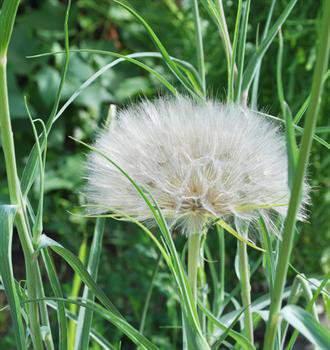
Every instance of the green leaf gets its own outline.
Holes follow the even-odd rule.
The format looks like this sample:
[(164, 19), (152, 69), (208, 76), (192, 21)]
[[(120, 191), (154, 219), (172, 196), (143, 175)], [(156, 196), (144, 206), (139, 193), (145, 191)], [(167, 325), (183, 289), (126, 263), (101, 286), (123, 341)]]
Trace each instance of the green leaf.
[[(87, 269), (91, 276), (95, 281), (97, 280), (100, 258), (102, 249), (103, 233), (104, 235), (105, 218), (98, 218), (96, 221), (93, 239), (91, 247), (89, 254)], [(93, 312), (85, 308), (80, 308), (79, 311), (78, 320), (76, 330), (75, 345), (75, 349), (80, 350), (89, 349), (89, 344), (90, 332), (92, 324)], [(83, 293), (83, 300), (89, 300), (94, 301), (94, 295), (92, 291), (85, 285)]]
[[(107, 350), (115, 350), (116, 348), (110, 343), (99, 333), (94, 329), (91, 329), (90, 333), (91, 339), (101, 346), (102, 349)], [(47, 303), (48, 306), (56, 310), (58, 309), (58, 306), (57, 306), (59, 302), (64, 302), (58, 299), (54, 300), (48, 300)], [(66, 308), (65, 310), (66, 316), (68, 319), (76, 323), (77, 323), (77, 317), (71, 312)]]
[(244, 2), (242, 10), (242, 19), (239, 33), (239, 37), (237, 51), (238, 56), (237, 59), (238, 72), (237, 79), (236, 96), (236, 102), (240, 102), (243, 98), (245, 101), (246, 97), (241, 95), (242, 91), (245, 92), (242, 88), (243, 73), (245, 56), (246, 39), (247, 35), (248, 25), (248, 20), (250, 12), (250, 8), (251, 0), (248, 0)]
[(149, 24), (130, 6), (118, 0), (114, 0), (114, 2), (126, 9), (128, 11), (137, 19), (142, 23), (145, 28), (162, 55), (164, 61), (172, 72), (176, 77), (180, 81), (187, 91), (191, 93), (194, 96), (200, 97), (204, 94), (199, 90), (195, 91), (189, 80), (183, 75), (175, 62), (171, 58), (169, 54), (166, 49), (157, 36)]
[(323, 350), (328, 350), (330, 346), (330, 331), (323, 326), (315, 320), (311, 314), (300, 307), (293, 305), (286, 305), (281, 311), (282, 316), (292, 327), (296, 329), (310, 341), (314, 345)]
[(15, 337), (17, 349), (26, 349), (25, 339), (25, 335), (21, 310), (20, 301), (13, 274), (12, 255), (12, 246), (13, 224), (17, 208), (12, 205), (0, 205), (0, 273), (5, 292), (9, 303), (12, 320), (15, 331)]
[(215, 223), (224, 229), (229, 233), (239, 240), (239, 241), (243, 242), (252, 248), (253, 248), (259, 251), (265, 252), (265, 250), (257, 246), (247, 238), (244, 237), (235, 230), (228, 224), (223, 220), (221, 219)]
[[(255, 350), (255, 347), (250, 343), (248, 339), (241, 334), (231, 329), (231, 328), (224, 324), (219, 321), (203, 304), (199, 302), (198, 304), (203, 313), (205, 314), (210, 321), (211, 322), (215, 324), (218, 328), (224, 332), (228, 333), (228, 337), (229, 336), (237, 342), (243, 349), (250, 350)], [(241, 309), (232, 322), (236, 322), (242, 313)]]
[(153, 344), (132, 326), (129, 324), (119, 312), (106, 295), (98, 286), (81, 262), (75, 255), (55, 241), (44, 235), (42, 235), (40, 242), (39, 250), (48, 247), (63, 258), (81, 278), (81, 279), (99, 300), (108, 310), (109, 320), (129, 338), (136, 344), (147, 350), (155, 350), (158, 348)]
[[(63, 298), (63, 294), (60, 282), (57, 275), (54, 263), (50, 254), (46, 247), (45, 249), (42, 250), (43, 261), (44, 261), (47, 273), (53, 292), (56, 297)], [(59, 328), (58, 326), (59, 338), (59, 350), (67, 350), (67, 335), (68, 327), (65, 312), (65, 308), (63, 303), (59, 301), (57, 307), (57, 313)]]
[(257, 70), (258, 66), (267, 50), (274, 39), (277, 33), (280, 28), (284, 23), (290, 14), (295, 5), (298, 0), (291, 0), (286, 7), (282, 13), (274, 24), (269, 31), (267, 35), (261, 42), (256, 51), (249, 61), (247, 67), (244, 72), (242, 86), (242, 91), (248, 90), (251, 83)]

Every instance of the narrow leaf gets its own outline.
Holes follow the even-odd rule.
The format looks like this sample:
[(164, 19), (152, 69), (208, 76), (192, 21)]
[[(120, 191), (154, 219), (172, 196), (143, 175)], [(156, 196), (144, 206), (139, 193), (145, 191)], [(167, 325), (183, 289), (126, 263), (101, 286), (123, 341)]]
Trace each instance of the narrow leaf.
[(296, 329), (310, 341), (314, 345), (323, 350), (328, 350), (330, 346), (330, 331), (323, 326), (313, 318), (311, 314), (300, 307), (293, 305), (286, 305), (281, 311), (282, 316), (292, 327)]
[(14, 331), (17, 349), (26, 349), (25, 339), (25, 335), (21, 310), (20, 301), (13, 274), (12, 257), (12, 246), (13, 224), (16, 211), (16, 206), (10, 205), (0, 205), (0, 273), (3, 285), (7, 298), (10, 307), (10, 311), (15, 332)]

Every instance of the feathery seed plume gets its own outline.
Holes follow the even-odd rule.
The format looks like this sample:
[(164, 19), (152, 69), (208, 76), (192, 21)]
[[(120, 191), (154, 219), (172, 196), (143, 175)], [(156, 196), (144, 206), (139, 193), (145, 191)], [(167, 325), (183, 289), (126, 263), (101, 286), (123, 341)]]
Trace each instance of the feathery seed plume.
[[(122, 168), (142, 187), (150, 192), (161, 208), (165, 217), (171, 224), (180, 225), (184, 234), (200, 233), (204, 224), (215, 218), (234, 218), (248, 222), (255, 222), (261, 215), (267, 223), (271, 223), (275, 212), (282, 217), (286, 214), (289, 197), (287, 174), (287, 158), (284, 138), (280, 134), (279, 128), (265, 118), (250, 110), (237, 105), (224, 105), (210, 100), (201, 104), (185, 97), (177, 98), (160, 98), (154, 102), (146, 101), (119, 112), (118, 117), (109, 128), (101, 131), (94, 146), (109, 157)], [(97, 207), (96, 212), (119, 211), (142, 221), (149, 221), (152, 217), (151, 211), (127, 179), (111, 164), (96, 152), (91, 152), (88, 162), (88, 183), (86, 192), (89, 203)], [(305, 192), (300, 218), (304, 218), (303, 207), (308, 200)]]

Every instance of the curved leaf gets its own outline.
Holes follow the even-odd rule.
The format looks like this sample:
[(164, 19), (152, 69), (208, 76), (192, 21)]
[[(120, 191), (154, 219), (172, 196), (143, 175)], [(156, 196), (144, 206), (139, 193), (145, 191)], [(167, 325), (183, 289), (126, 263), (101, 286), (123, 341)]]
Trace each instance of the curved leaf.
[(310, 341), (314, 345), (323, 350), (328, 350), (330, 347), (330, 331), (323, 326), (315, 320), (311, 314), (300, 307), (293, 305), (286, 305), (281, 311), (282, 316), (292, 327), (296, 329)]

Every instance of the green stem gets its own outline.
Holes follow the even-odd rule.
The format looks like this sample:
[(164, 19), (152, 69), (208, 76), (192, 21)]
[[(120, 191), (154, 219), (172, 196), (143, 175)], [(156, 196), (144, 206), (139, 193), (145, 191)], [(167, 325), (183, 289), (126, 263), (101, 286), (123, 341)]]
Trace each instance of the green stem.
[[(0, 64), (0, 121), (2, 146), (5, 158), (5, 162), (11, 203), (18, 206), (18, 211), (16, 217), (16, 224), (25, 258), (26, 270), (27, 287), (29, 299), (35, 300), (38, 296), (37, 291), (37, 281), (36, 277), (37, 261), (33, 256), (34, 251), (24, 213), (24, 205), (21, 198), (19, 181), (17, 173), (13, 135), (10, 120), (7, 89), (6, 66), (6, 56), (2, 56)], [(42, 344), (38, 313), (38, 307), (37, 303), (29, 305), (29, 313), (31, 325), (31, 336), (36, 349), (42, 349)]]
[(320, 102), (323, 83), (323, 78), (328, 64), (330, 45), (330, 1), (325, 0), (323, 6), (323, 17), (322, 26), (319, 37), (319, 47), (313, 79), (310, 104), (308, 109), (297, 167), (295, 173), (292, 191), (282, 240), (280, 245), (279, 254), (279, 258), (275, 276), (274, 289), (271, 302), (270, 313), (265, 336), (264, 350), (273, 349), (279, 322), (279, 314), (282, 302), (283, 293), (291, 254), (293, 245), (296, 219), (300, 204), (302, 193), (305, 173), (309, 158), (317, 118), (320, 106)]
[(193, 0), (193, 8), (194, 18), (196, 37), (197, 62), (198, 66), (199, 75), (202, 83), (203, 94), (205, 95), (206, 90), (205, 69), (204, 55), (203, 42), (202, 34), (200, 17), (199, 13), (198, 2), (197, 0)]
[(242, 302), (244, 310), (244, 332), (247, 339), (253, 344), (254, 340), (253, 333), (253, 323), (251, 305), (251, 295), (250, 274), (249, 263), (248, 261), (247, 246), (244, 242), (238, 241), (239, 266), (240, 277), (241, 285), (241, 294)]
[(224, 229), (218, 226), (217, 225), (217, 230), (219, 241), (219, 246), (220, 258), (219, 256), (220, 264), (220, 301), (219, 312), (224, 309), (223, 308), (223, 304), (225, 295), (225, 242)]
[(198, 269), (200, 262), (200, 235), (198, 234), (191, 234), (188, 238), (188, 280), (191, 288), (195, 303), (196, 306), (197, 304), (197, 279)]
[[(17, 206), (16, 224), (25, 259), (27, 287), (28, 298), (33, 300), (39, 297), (42, 293), (39, 293), (40, 287), (38, 276), (39, 268), (37, 259), (33, 256), (34, 252), (34, 248), (31, 239), (31, 235), (25, 215), (25, 206), (22, 199), (20, 184), (17, 172), (13, 134), (11, 124), (9, 106), (6, 71), (7, 61), (7, 52), (14, 24), (19, 3), (19, 0), (8, 0), (3, 2), (0, 18), (0, 122), (2, 146), (4, 154), (10, 199), (11, 203)], [(43, 349), (37, 302), (29, 305), (29, 314), (31, 337), (35, 349)]]

